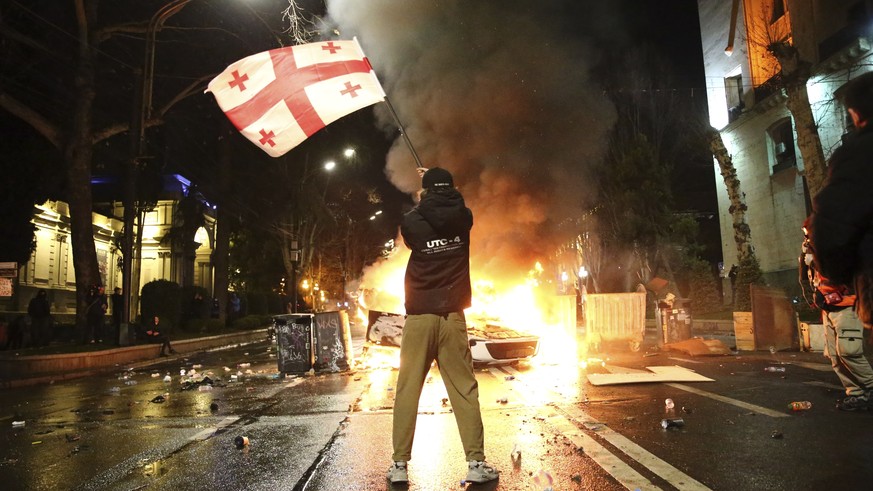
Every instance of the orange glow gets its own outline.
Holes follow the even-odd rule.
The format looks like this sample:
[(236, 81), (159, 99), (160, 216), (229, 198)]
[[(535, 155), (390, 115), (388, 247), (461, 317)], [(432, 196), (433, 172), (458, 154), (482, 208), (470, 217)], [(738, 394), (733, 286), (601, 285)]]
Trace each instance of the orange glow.
[[(587, 352), (586, 346), (577, 344), (576, 325), (575, 295), (557, 295), (540, 281), (544, 271), (543, 265), (537, 261), (527, 275), (519, 275), (517, 281), (496, 281), (485, 278), (476, 269), (473, 261), (472, 281), (473, 293), (472, 306), (466, 311), (469, 328), (483, 328), (488, 324), (497, 325), (523, 333), (538, 336), (540, 340), (539, 353), (530, 363), (569, 366), (576, 366), (580, 356)], [(397, 252), (388, 258), (373, 265), (364, 274), (359, 301), (361, 307), (385, 312), (404, 313), (404, 276), (410, 251), (404, 247), (398, 247)], [(364, 362), (365, 366), (376, 367), (397, 364), (392, 360), (386, 360), (380, 356)], [(367, 323), (367, 314), (360, 309), (357, 316), (362, 322)], [(376, 355), (371, 352), (363, 358)]]

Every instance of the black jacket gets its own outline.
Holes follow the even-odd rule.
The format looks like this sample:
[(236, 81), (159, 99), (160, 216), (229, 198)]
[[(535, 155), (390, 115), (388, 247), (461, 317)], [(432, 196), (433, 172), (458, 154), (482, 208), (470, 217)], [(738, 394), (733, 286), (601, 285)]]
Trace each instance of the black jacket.
[(869, 126), (849, 137), (834, 153), (829, 162), (828, 177), (822, 190), (814, 197), (812, 214), (809, 219), (809, 233), (815, 256), (816, 267), (820, 273), (834, 283), (851, 285), (855, 274), (873, 266), (873, 127)]
[(466, 206), (462, 196), (455, 188), (443, 191), (429, 191), (423, 194), (420, 204), (404, 216), (401, 232), (404, 241), (411, 251), (405, 277), (405, 305), (407, 314), (443, 314), (460, 311), (470, 306), (472, 297), (469, 264), (470, 231), (473, 224), (473, 214)]

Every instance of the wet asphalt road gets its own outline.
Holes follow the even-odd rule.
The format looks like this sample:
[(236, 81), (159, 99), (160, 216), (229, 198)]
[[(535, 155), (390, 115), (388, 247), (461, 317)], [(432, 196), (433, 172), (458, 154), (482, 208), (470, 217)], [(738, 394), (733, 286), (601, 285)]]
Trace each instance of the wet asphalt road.
[[(832, 405), (842, 394), (821, 353), (757, 353), (695, 358), (672, 351), (646, 356), (619, 348), (592, 355), (588, 368), (569, 368), (544, 362), (477, 369), (489, 460), (503, 472), (498, 482), (481, 485), (464, 484), (465, 465), (451, 409), (442, 403), (445, 393), (436, 369), (424, 389), (410, 472), (410, 490), (544, 490), (550, 483), (554, 490), (673, 489), (766, 490), (869, 489), (873, 478), (873, 453), (870, 448), (873, 413), (841, 413)], [(396, 371), (380, 369), (277, 378), (274, 348), (266, 342), (162, 360), (99, 376), (0, 392), (0, 488), (10, 490), (102, 489), (243, 490), (392, 490), (383, 477), (391, 456), (390, 432)], [(712, 378), (714, 382), (593, 386), (585, 379), (588, 373), (632, 370), (677, 364)], [(180, 370), (196, 367), (195, 382), (205, 374), (216, 383), (212, 390), (182, 389)], [(664, 417), (683, 417), (684, 428), (665, 430), (659, 424)], [(811, 400), (812, 410), (789, 412), (788, 401)], [(233, 442), (239, 435), (249, 438), (249, 445), (239, 449)], [(766, 366), (785, 367), (786, 372), (764, 372)], [(665, 408), (666, 397), (676, 404), (671, 412)], [(511, 458), (512, 449), (520, 450), (521, 460)], [(13, 421), (24, 420), (24, 427), (13, 427)], [(352, 332), (359, 345), (361, 333)]]

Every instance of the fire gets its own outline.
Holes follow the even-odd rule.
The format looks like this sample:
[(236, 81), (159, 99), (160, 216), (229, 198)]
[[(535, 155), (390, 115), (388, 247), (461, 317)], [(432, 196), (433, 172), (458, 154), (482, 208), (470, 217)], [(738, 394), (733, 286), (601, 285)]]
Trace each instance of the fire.
[[(521, 275), (516, 282), (504, 280), (498, 283), (485, 277), (474, 268), (472, 272), (473, 301), (471, 306), (466, 312), (469, 325), (483, 327), (487, 324), (493, 324), (540, 337), (539, 353), (532, 363), (575, 366), (587, 350), (577, 338), (575, 295), (557, 295), (540, 281), (544, 268), (538, 261), (526, 275)], [(404, 282), (405, 270), (409, 255), (408, 249), (400, 248), (392, 256), (371, 266), (364, 274), (357, 316), (363, 323), (367, 323), (367, 310), (372, 309), (387, 312), (404, 313)], [(396, 366), (396, 360), (384, 360), (384, 354), (368, 353), (366, 367)]]

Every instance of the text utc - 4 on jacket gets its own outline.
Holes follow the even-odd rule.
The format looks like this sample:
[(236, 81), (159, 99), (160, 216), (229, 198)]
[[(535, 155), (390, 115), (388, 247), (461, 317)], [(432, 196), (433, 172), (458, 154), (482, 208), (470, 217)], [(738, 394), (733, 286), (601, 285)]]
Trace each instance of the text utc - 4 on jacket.
[(473, 223), (473, 213), (466, 207), (462, 195), (454, 189), (425, 193), (418, 205), (404, 216), (401, 231), (404, 241), (411, 251), (405, 277), (405, 305), (407, 314), (442, 314), (460, 311), (470, 306), (472, 299), (469, 266), (469, 255), (470, 233)]

